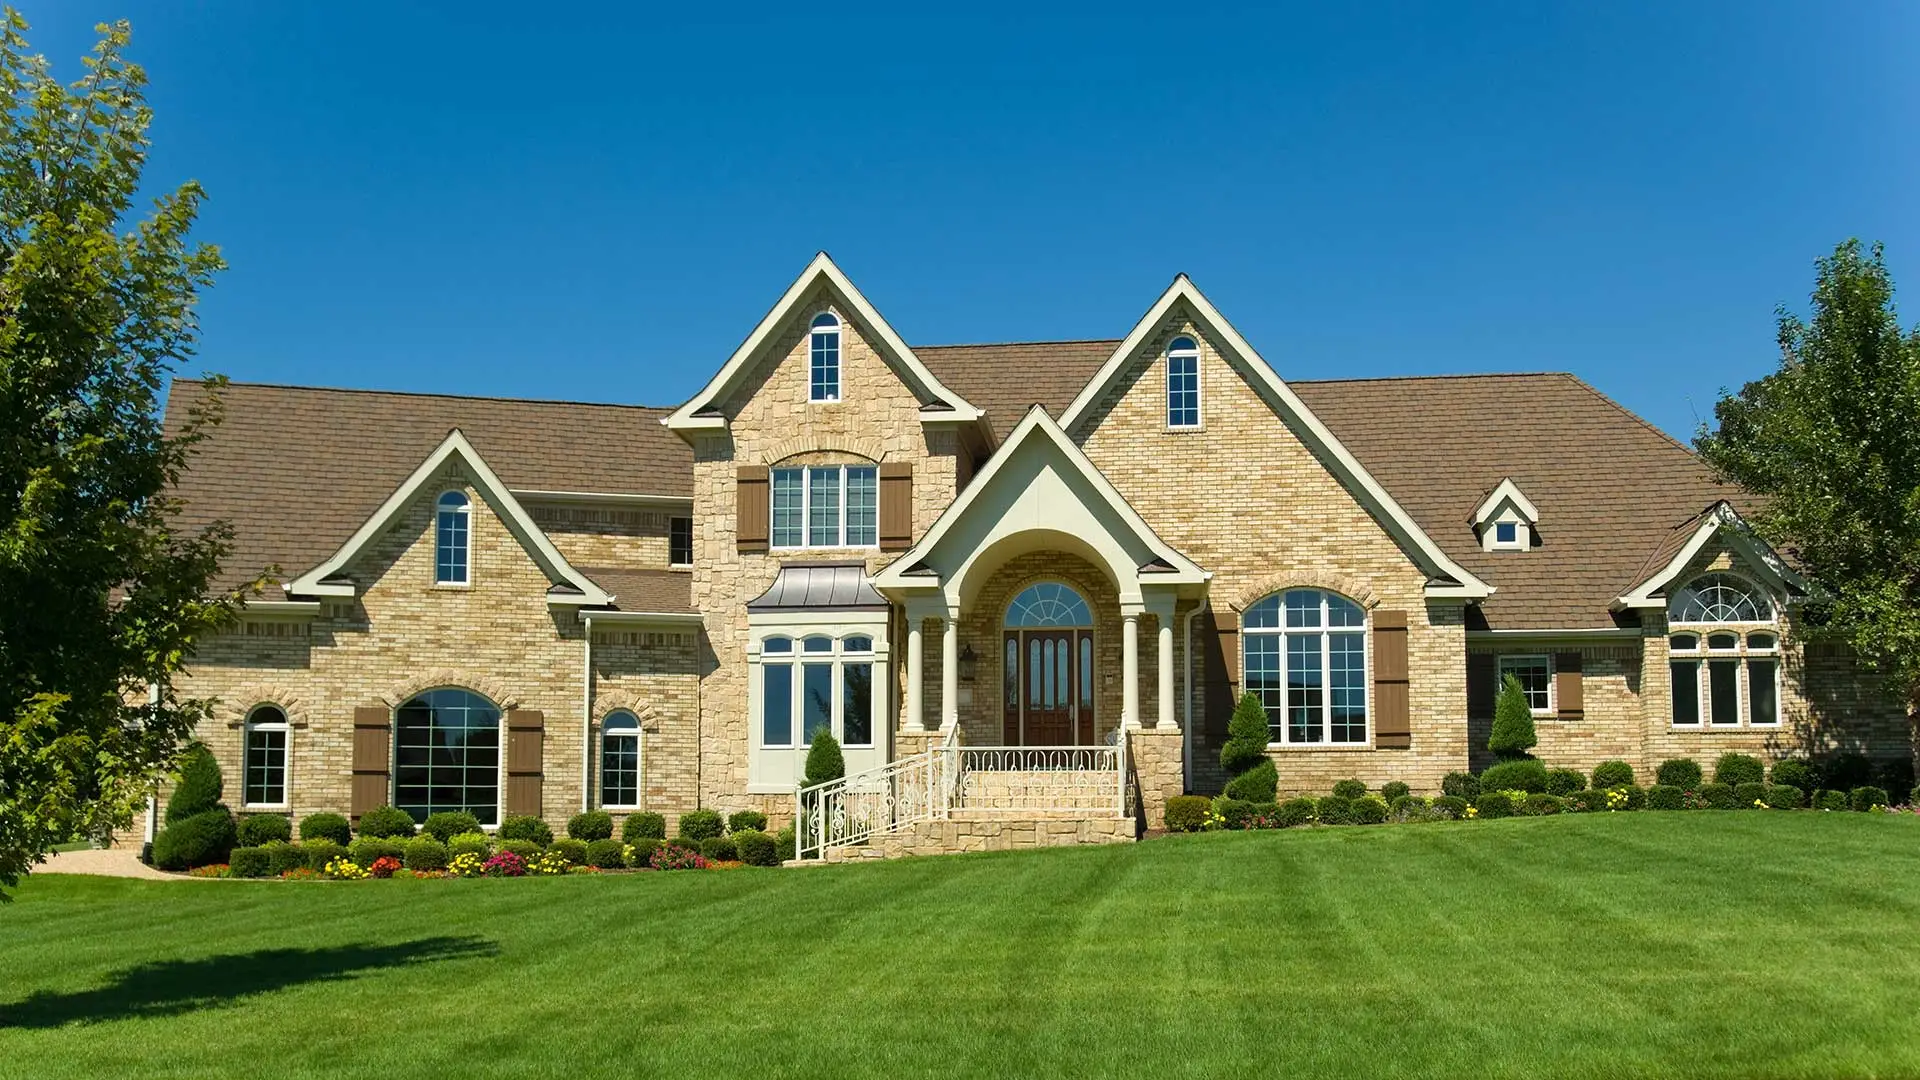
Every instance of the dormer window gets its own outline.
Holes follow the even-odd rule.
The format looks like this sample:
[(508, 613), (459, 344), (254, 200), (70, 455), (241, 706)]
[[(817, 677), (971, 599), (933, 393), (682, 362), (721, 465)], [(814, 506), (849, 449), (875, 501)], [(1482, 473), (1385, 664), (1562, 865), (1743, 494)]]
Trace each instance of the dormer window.
[(1194, 340), (1181, 335), (1169, 343), (1167, 354), (1167, 425), (1169, 429), (1196, 429), (1200, 425), (1199, 356)]
[(1485, 551), (1526, 551), (1532, 547), (1535, 539), (1534, 527), (1539, 517), (1537, 507), (1520, 491), (1512, 478), (1501, 481), (1476, 509), (1472, 523)]
[(811, 325), (810, 346), (810, 402), (835, 402), (841, 400), (840, 369), (840, 322), (833, 314), (823, 312), (814, 318)]
[(1495, 544), (1501, 546), (1518, 546), (1518, 523), (1513, 521), (1502, 521), (1495, 524)]

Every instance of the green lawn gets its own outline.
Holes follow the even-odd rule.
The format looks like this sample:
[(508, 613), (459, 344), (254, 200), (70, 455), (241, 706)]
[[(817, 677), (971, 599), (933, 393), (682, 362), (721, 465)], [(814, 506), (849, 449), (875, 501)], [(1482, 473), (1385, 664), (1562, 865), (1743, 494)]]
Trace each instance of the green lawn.
[(1920, 819), (1873, 814), (1698, 813), (1632, 814), (1166, 838), (1132, 846), (914, 860), (833, 868), (479, 881), (157, 883), (51, 876), (32, 878), (0, 916), (0, 1075), (33, 1077), (784, 1075), (845, 1076), (1677, 1076), (1920, 1075)]

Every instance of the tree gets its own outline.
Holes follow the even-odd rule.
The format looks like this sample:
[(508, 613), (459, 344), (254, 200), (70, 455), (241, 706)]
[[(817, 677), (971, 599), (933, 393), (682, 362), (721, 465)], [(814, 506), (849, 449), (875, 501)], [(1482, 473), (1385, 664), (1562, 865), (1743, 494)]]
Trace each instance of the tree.
[(1231, 776), (1237, 776), (1267, 759), (1266, 749), (1271, 737), (1270, 721), (1258, 695), (1250, 691), (1243, 694), (1230, 717), (1227, 738), (1220, 751), (1220, 758), (1223, 769)]
[(129, 825), (134, 807), (172, 763), (207, 703), (177, 697), (171, 683), (197, 639), (231, 619), (233, 597), (211, 595), (210, 587), (230, 540), (223, 525), (182, 530), (170, 489), (217, 412), (203, 409), (176, 433), (161, 429), (156, 398), (166, 378), (195, 351), (197, 295), (224, 266), (216, 249), (188, 240), (203, 194), (192, 181), (157, 197), (144, 220), (130, 220), (146, 157), (151, 111), (143, 100), (145, 73), (123, 57), (130, 28), (104, 25), (83, 77), (69, 88), (51, 77), (45, 59), (26, 54), (25, 21), (9, 8), (0, 23), (0, 355), (0, 886), (10, 887), (57, 843)]
[(1850, 645), (1856, 655), (1884, 676), (1912, 712), (1920, 707), (1920, 329), (1902, 331), (1893, 305), (1894, 287), (1878, 243), (1868, 251), (1851, 239), (1818, 262), (1810, 319), (1805, 321), (1783, 308), (1778, 312), (1779, 370), (1720, 398), (1716, 405), (1717, 430), (1701, 426), (1695, 446), (1720, 477), (1760, 496), (1742, 512), (1760, 536), (1789, 557), (1817, 586), (1806, 612), (1810, 632)]
[(845, 774), (845, 764), (841, 746), (829, 729), (822, 727), (815, 735), (811, 741), (804, 767), (805, 785), (809, 787), (829, 781), (843, 778)]
[(1537, 744), (1537, 739), (1531, 705), (1526, 690), (1515, 676), (1510, 674), (1505, 677), (1496, 700), (1495, 715), (1487, 747), (1502, 759), (1515, 759), (1528, 757), (1527, 752)]

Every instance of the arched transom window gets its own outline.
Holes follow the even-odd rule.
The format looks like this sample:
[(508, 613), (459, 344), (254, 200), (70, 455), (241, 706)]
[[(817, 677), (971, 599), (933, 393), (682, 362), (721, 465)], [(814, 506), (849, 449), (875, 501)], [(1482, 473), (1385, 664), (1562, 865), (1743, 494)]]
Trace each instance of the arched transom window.
[(1089, 606), (1083, 597), (1071, 587), (1057, 582), (1040, 582), (1028, 587), (1011, 600), (1006, 617), (1006, 626), (1012, 628), (1061, 627), (1091, 627), (1093, 622)]
[(1169, 344), (1167, 354), (1167, 426), (1175, 429), (1198, 428), (1200, 423), (1199, 352), (1192, 337), (1181, 336), (1173, 339)]
[(1669, 604), (1669, 621), (1675, 623), (1769, 622), (1774, 618), (1771, 600), (1743, 579), (1727, 574), (1709, 574), (1695, 579), (1674, 594)]
[(1669, 637), (1672, 723), (1675, 728), (1777, 727), (1781, 722), (1779, 705), (1781, 672), (1778, 631), (1771, 628), (1777, 612), (1769, 596), (1745, 580), (1729, 574), (1706, 574), (1675, 591), (1669, 604), (1669, 622), (1674, 632)]
[(640, 807), (641, 724), (633, 712), (618, 710), (609, 714), (603, 721), (601, 739), (601, 806), (611, 808), (627, 809)]
[(470, 505), (468, 497), (461, 491), (447, 491), (439, 496), (436, 505), (436, 564), (435, 579), (438, 584), (464, 585), (470, 582)]
[(1367, 735), (1366, 642), (1364, 611), (1352, 601), (1324, 590), (1296, 589), (1269, 596), (1247, 608), (1242, 619), (1243, 671), (1246, 689), (1256, 694), (1268, 713), (1272, 744), (1366, 743)]
[(840, 377), (840, 322), (833, 314), (823, 312), (812, 320), (810, 338), (810, 400), (816, 402), (838, 402), (841, 396)]
[(288, 804), (287, 785), (287, 743), (289, 727), (285, 713), (274, 705), (262, 705), (251, 711), (245, 723), (243, 806), (264, 808), (283, 807)]
[(424, 692), (402, 705), (395, 713), (395, 806), (410, 813), (418, 823), (438, 811), (468, 811), (485, 824), (497, 824), (500, 788), (500, 710), (485, 698), (464, 689), (447, 688)]

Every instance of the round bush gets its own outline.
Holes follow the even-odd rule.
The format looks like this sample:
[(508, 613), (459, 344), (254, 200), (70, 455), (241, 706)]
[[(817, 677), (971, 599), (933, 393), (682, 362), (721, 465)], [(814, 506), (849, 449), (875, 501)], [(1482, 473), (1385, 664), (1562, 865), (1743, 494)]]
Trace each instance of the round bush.
[(650, 867), (652, 854), (664, 841), (651, 837), (637, 837), (626, 845), (628, 867), (634, 869), (642, 869)]
[(1354, 823), (1353, 798), (1337, 795), (1330, 795), (1319, 798), (1315, 804), (1315, 817), (1318, 823), (1325, 825), (1348, 825)]
[(1399, 799), (1410, 795), (1411, 791), (1410, 786), (1402, 781), (1390, 781), (1382, 785), (1380, 795), (1388, 803), (1390, 807)]
[(502, 822), (497, 835), (503, 840), (527, 841), (543, 848), (553, 843), (554, 837), (551, 829), (541, 818), (531, 815), (514, 815), (508, 817)]
[(362, 867), (371, 867), (374, 862), (381, 858), (391, 858), (403, 862), (405, 854), (405, 842), (396, 839), (363, 836), (350, 844), (348, 849), (350, 860)]
[(1408, 794), (1401, 796), (1393, 801), (1389, 807), (1389, 821), (1402, 823), (1411, 823), (1435, 820), (1438, 816), (1428, 805), (1426, 799)]
[(607, 837), (588, 842), (585, 864), (592, 867), (603, 869), (616, 869), (624, 867), (624, 844), (620, 841)]
[(1383, 800), (1376, 796), (1364, 796), (1351, 801), (1351, 813), (1355, 824), (1383, 824), (1387, 819), (1389, 808)]
[(318, 840), (327, 840), (343, 847), (352, 840), (350, 823), (346, 817), (336, 813), (325, 812), (309, 815), (300, 822), (300, 837), (303, 842)]
[(1332, 794), (1339, 797), (1351, 800), (1362, 798), (1367, 794), (1367, 786), (1362, 782), (1356, 779), (1347, 779), (1338, 781), (1333, 785)]
[(737, 831), (734, 836), (738, 857), (749, 866), (767, 867), (780, 865), (783, 859), (774, 837), (760, 830), (746, 829)]
[(1647, 790), (1647, 804), (1649, 809), (1660, 810), (1677, 810), (1684, 809), (1684, 791), (1681, 787), (1664, 784), (1657, 784)]
[(1479, 795), (1481, 790), (1480, 780), (1470, 772), (1450, 772), (1444, 778), (1442, 784), (1443, 795), (1469, 800)]
[(630, 845), (641, 839), (664, 840), (666, 833), (665, 818), (660, 812), (640, 811), (629, 814), (623, 822), (621, 836)]
[(1554, 769), (1547, 774), (1547, 793), (1556, 796), (1568, 796), (1587, 788), (1586, 778), (1576, 771), (1568, 769)]
[(596, 810), (573, 815), (569, 820), (566, 827), (568, 838), (590, 843), (594, 841), (609, 839), (613, 836), (613, 820), (611, 814), (603, 810)]
[(1428, 802), (1423, 798), (1406, 793), (1402, 793), (1389, 801), (1389, 812), (1399, 811), (1406, 808), (1418, 806), (1424, 808)]
[(1772, 766), (1770, 779), (1774, 785), (1789, 785), (1803, 792), (1813, 790), (1817, 785), (1811, 765), (1803, 760), (1789, 758), (1777, 762)]
[(1655, 772), (1658, 784), (1678, 788), (1683, 791), (1698, 790), (1704, 777), (1699, 765), (1691, 759), (1682, 758), (1663, 761)]
[(1248, 769), (1232, 779), (1226, 786), (1224, 794), (1231, 798), (1254, 803), (1273, 802), (1276, 796), (1278, 779), (1276, 767), (1272, 759), (1263, 757)]
[(1602, 812), (1608, 809), (1606, 792), (1589, 789), (1583, 789), (1567, 796), (1568, 809), (1583, 813)]
[(1914, 785), (1915, 776), (1911, 757), (1901, 756), (1881, 759), (1875, 763), (1873, 785), (1889, 793), (1910, 791)]
[(1532, 793), (1525, 798), (1518, 809), (1521, 814), (1528, 816), (1547, 816), (1563, 813), (1567, 808), (1567, 804), (1560, 797), (1547, 793)]
[(411, 814), (388, 805), (375, 808), (362, 815), (359, 821), (359, 835), (364, 838), (409, 838), (417, 834), (415, 824)]
[(780, 851), (782, 860), (795, 857), (795, 852), (797, 839), (795, 825), (789, 824), (780, 829), (775, 835), (776, 844)]
[(1759, 782), (1743, 782), (1734, 786), (1734, 798), (1739, 809), (1753, 809), (1765, 806), (1764, 785)]
[(1764, 781), (1764, 769), (1760, 759), (1746, 754), (1729, 752), (1720, 756), (1715, 765), (1714, 782), (1734, 786), (1747, 783), (1760, 783)]
[(1636, 811), (1646, 808), (1646, 790), (1636, 785), (1628, 785), (1623, 787), (1609, 790), (1625, 793), (1626, 797), (1625, 803), (1620, 809)]
[(1610, 760), (1600, 764), (1593, 770), (1591, 788), (1599, 790), (1604, 790), (1634, 785), (1634, 769), (1626, 761)]
[(311, 840), (303, 841), (301, 847), (305, 853), (307, 867), (315, 871), (323, 871), (328, 863), (347, 857), (347, 847), (327, 838), (318, 838)]
[(1884, 789), (1874, 786), (1860, 786), (1851, 790), (1849, 798), (1851, 810), (1864, 812), (1876, 807), (1884, 807), (1889, 805), (1888, 795)]
[(417, 871), (446, 870), (450, 856), (448, 845), (431, 836), (420, 836), (405, 842), (403, 861), (407, 869)]
[(1715, 782), (1701, 785), (1699, 795), (1706, 804), (1708, 809), (1721, 810), (1737, 809), (1739, 804), (1733, 787), (1727, 784)]
[(1211, 810), (1223, 819), (1223, 829), (1240, 830), (1247, 828), (1255, 806), (1253, 802), (1223, 795), (1213, 800)]
[(156, 837), (152, 853), (154, 866), (164, 870), (181, 870), (227, 862), (236, 842), (236, 831), (232, 815), (223, 807), (216, 807), (168, 824)]
[(261, 846), (242, 846), (231, 849), (228, 863), (231, 876), (241, 878), (257, 878), (267, 876), (270, 872), (270, 854)]
[(1802, 790), (1792, 785), (1775, 783), (1768, 785), (1765, 789), (1764, 798), (1769, 808), (1785, 810), (1798, 809), (1802, 804), (1804, 797)]
[(724, 836), (714, 836), (702, 840), (699, 847), (700, 853), (710, 861), (735, 861), (738, 855), (736, 842), (732, 838)]
[(268, 872), (270, 876), (279, 876), (291, 870), (303, 868), (307, 865), (307, 853), (303, 847), (289, 843), (273, 843), (264, 846), (269, 861)]
[(1846, 792), (1829, 789), (1818, 791), (1813, 799), (1815, 808), (1826, 811), (1845, 811), (1850, 809), (1850, 799)]
[(221, 806), (223, 778), (217, 761), (204, 745), (196, 742), (190, 745), (181, 756), (178, 777), (168, 800), (163, 820), (168, 826)]
[(1870, 784), (1872, 776), (1872, 764), (1865, 756), (1858, 753), (1848, 752), (1831, 756), (1822, 763), (1819, 771), (1823, 781), (1834, 790), (1848, 791), (1855, 787)]
[(730, 815), (728, 819), (728, 828), (730, 832), (756, 831), (764, 832), (767, 824), (767, 818), (764, 813), (754, 810), (741, 810)]
[(495, 846), (496, 852), (510, 852), (525, 862), (537, 857), (542, 850), (542, 845), (530, 840), (508, 838), (500, 840)]
[(1488, 819), (1511, 817), (1515, 812), (1515, 808), (1510, 797), (1500, 791), (1485, 791), (1474, 803), (1478, 817)]
[(421, 827), (421, 832), (443, 844), (448, 844), (457, 836), (482, 833), (482, 826), (477, 817), (471, 813), (463, 811), (443, 811), (430, 814)]
[(700, 809), (685, 813), (680, 817), (679, 832), (682, 839), (694, 841), (696, 846), (705, 840), (721, 836), (724, 828), (723, 820), (717, 811), (709, 809)]
[(449, 861), (462, 854), (472, 854), (483, 862), (490, 856), (492, 847), (490, 839), (484, 832), (472, 831), (455, 835), (446, 842)]
[(557, 853), (571, 865), (584, 865), (588, 854), (588, 842), (569, 837), (556, 839), (548, 845), (547, 850)]
[(1544, 764), (1536, 759), (1517, 759), (1499, 763), (1484, 770), (1479, 777), (1481, 792), (1517, 790), (1533, 793), (1545, 793), (1548, 786), (1548, 773)]
[(1464, 817), (1469, 806), (1468, 800), (1462, 797), (1453, 795), (1443, 795), (1433, 799), (1429, 807), (1437, 817), (1442, 817), (1449, 820), (1457, 820)]
[(238, 843), (243, 846), (258, 847), (273, 842), (289, 842), (291, 838), (291, 825), (286, 817), (270, 814), (253, 814), (240, 817), (236, 833)]
[(1166, 800), (1165, 817), (1167, 827), (1170, 832), (1198, 832), (1204, 827), (1212, 801), (1203, 796), (1180, 795), (1170, 797)]
[(1274, 802), (1261, 802), (1253, 804), (1247, 827), (1251, 829), (1272, 829), (1282, 827), (1278, 819), (1278, 804)]

